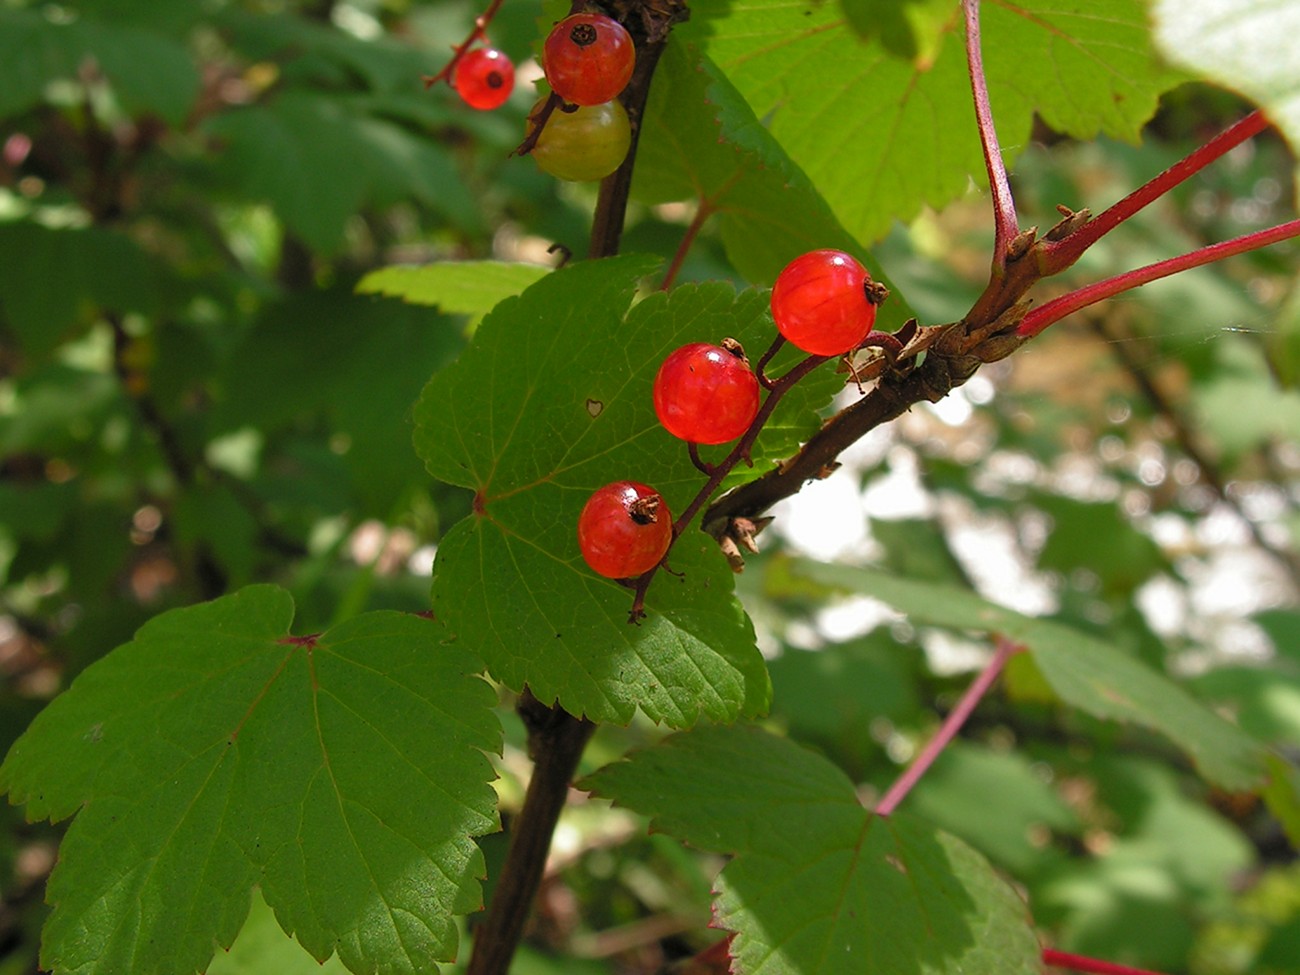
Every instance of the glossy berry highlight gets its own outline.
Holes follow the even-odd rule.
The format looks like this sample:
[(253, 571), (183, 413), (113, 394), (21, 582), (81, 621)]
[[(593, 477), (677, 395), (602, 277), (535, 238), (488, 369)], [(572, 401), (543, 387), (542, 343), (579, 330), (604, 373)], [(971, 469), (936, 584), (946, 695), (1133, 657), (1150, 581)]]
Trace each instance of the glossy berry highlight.
[(490, 110), (500, 107), (508, 98), (514, 87), (514, 67), (509, 57), (502, 52), (492, 48), (476, 48), (465, 53), (454, 69), (452, 80), (453, 86), (464, 101), (473, 108), (481, 110)]
[(879, 302), (883, 299), (883, 290), (873, 283), (863, 265), (850, 255), (838, 250), (825, 249), (809, 252), (795, 259), (778, 275), (771, 297), (771, 309), (777, 329), (788, 341), (805, 352), (825, 356), (845, 354), (861, 344), (873, 327)]
[(723, 346), (701, 343), (688, 344), (672, 352), (661, 365), (653, 385), (653, 403), (658, 418), (667, 431), (682, 440), (698, 444), (721, 444), (741, 437), (752, 423), (760, 407), (760, 386), (738, 343), (728, 339)]
[(556, 93), (568, 102), (584, 106), (598, 105), (616, 98), (628, 84), (635, 64), (635, 46), (626, 29), (616, 21), (602, 14), (580, 13), (569, 16), (556, 25), (545, 41), (542, 54), (542, 66), (548, 82)]
[[(557, 178), (569, 181), (592, 181), (602, 179), (616, 170), (627, 156), (631, 139), (630, 125), (625, 109), (617, 100), (598, 105), (578, 108), (571, 112), (553, 110), (530, 153), (540, 169)], [(544, 98), (534, 106), (532, 116), (536, 116), (546, 102)]]
[(658, 493), (646, 485), (630, 481), (617, 481), (601, 487), (590, 496), (579, 517), (577, 529), (579, 547), (586, 562), (597, 574), (614, 579), (630, 579), (641, 575), (658, 565), (666, 553), (672, 540), (672, 517), (666, 504)]

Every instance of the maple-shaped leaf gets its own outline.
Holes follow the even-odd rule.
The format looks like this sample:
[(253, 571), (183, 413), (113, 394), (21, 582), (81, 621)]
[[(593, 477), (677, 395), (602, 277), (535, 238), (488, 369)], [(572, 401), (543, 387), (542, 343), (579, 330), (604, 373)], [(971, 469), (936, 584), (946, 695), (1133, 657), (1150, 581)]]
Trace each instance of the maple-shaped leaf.
[[(454, 527), (439, 545), (433, 590), (434, 612), (481, 657), (495, 679), (598, 721), (627, 723), (638, 706), (653, 720), (686, 727), (702, 715), (725, 721), (764, 710), (770, 686), (749, 622), (732, 593), (732, 575), (712, 538), (689, 526), (671, 551), (670, 565), (678, 577), (661, 571), (649, 589), (646, 619), (629, 626), (632, 591), (589, 570), (575, 539), (578, 515), (593, 490), (614, 480), (637, 480), (658, 490), (675, 516), (683, 511), (706, 480), (690, 461), (686, 446), (661, 428), (652, 409), (651, 383), (664, 357), (681, 344), (735, 337), (756, 357), (774, 337), (766, 292), (735, 293), (727, 284), (692, 285), (650, 295), (629, 309), (638, 280), (656, 265), (642, 256), (583, 262), (555, 272), (501, 304), (482, 321), (466, 354), (431, 380), (415, 410), (415, 446), (434, 476), (475, 491), (474, 514)], [(763, 432), (750, 477), (817, 428), (815, 411), (842, 382), (828, 366), (794, 387)], [(706, 458), (721, 458), (729, 446), (703, 449)]]
[[(700, 4), (690, 20), (677, 28), (682, 36), (701, 43), (796, 163), (804, 170), (848, 231), (863, 242), (880, 238), (894, 219), (910, 220), (925, 204), (940, 206), (966, 192), (969, 178), (985, 181), (967, 70), (961, 5), (952, 0), (943, 26), (926, 25), (915, 57), (900, 57), (888, 37), (877, 35), (865, 42), (838, 4), (753, 0), (743, 4)], [(1155, 110), (1159, 95), (1182, 78), (1165, 69), (1153, 52), (1146, 4), (1138, 0), (1109, 0), (1065, 5), (1047, 0), (1026, 0), (1017, 4), (983, 4), (980, 9), (983, 59), (1000, 143), (1009, 161), (1028, 143), (1035, 113), (1056, 130), (1085, 140), (1100, 133), (1132, 140)]]
[[(660, 60), (641, 129), (633, 191), (638, 198), (651, 203), (684, 200), (695, 202), (701, 217), (717, 216), (728, 257), (741, 275), (752, 282), (770, 284), (791, 259), (816, 248), (835, 248), (853, 252), (862, 250), (800, 168), (756, 116), (747, 102), (715, 65), (693, 45), (673, 39)], [(897, 294), (881, 308), (876, 328), (893, 332), (911, 313)], [(881, 279), (879, 268), (872, 270), (873, 277)]]
[(984, 600), (974, 592), (949, 585), (895, 577), (892, 573), (799, 560), (791, 566), (797, 576), (831, 588), (870, 595), (906, 613), (912, 623), (996, 633), (1024, 644), (1047, 682), (1062, 700), (1099, 718), (1131, 722), (1160, 732), (1191, 755), (1202, 775), (1226, 789), (1257, 790), (1265, 780), (1266, 751), (1259, 742), (1203, 705), (1172, 680), (1102, 641), (1060, 623), (1026, 616)]
[(906, 814), (879, 817), (862, 807), (848, 778), (823, 758), (791, 742), (750, 726), (701, 728), (675, 736), (588, 776), (580, 785), (652, 818), (652, 827), (707, 850), (735, 856), (718, 877), (714, 924), (736, 933), (731, 948), (736, 975), (928, 975), (943, 972), (983, 975), (1039, 972), (1038, 948), (1025, 904), (978, 853), (958, 839)]
[(365, 613), (319, 636), (290, 637), (293, 599), (275, 586), (256, 586), (206, 604), (164, 613), (143, 626), (134, 639), (91, 666), (31, 724), (0, 767), (0, 786), (35, 819), (76, 817), (64, 839), (46, 896), (54, 908), (43, 935), (42, 964), (57, 973), (171, 975), (205, 970), (217, 946), (229, 947), (247, 915), (256, 884), (286, 930), (320, 961), (336, 953), (354, 973), (426, 973), (455, 955), (457, 937), (452, 915), (478, 909), (484, 862), (471, 837), (496, 829), (493, 772), (484, 752), (500, 750), (492, 689), (473, 674), (481, 665), (452, 644), (435, 622), (396, 612)]
[(527, 286), (550, 272), (549, 268), (527, 263), (494, 261), (443, 261), (422, 265), (393, 265), (369, 273), (356, 285), (358, 293), (379, 294), (400, 298), (407, 303), (436, 306), (446, 313), (466, 315), (475, 323), (500, 301), (523, 290)]

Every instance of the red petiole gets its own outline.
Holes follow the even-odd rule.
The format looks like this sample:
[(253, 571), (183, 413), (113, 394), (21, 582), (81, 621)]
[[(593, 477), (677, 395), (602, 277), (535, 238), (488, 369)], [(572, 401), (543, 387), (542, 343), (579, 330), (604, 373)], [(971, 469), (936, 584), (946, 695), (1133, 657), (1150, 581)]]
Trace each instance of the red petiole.
[(1017, 329), (1017, 334), (1026, 338), (1036, 336), (1053, 323), (1090, 305), (1173, 274), (1292, 238), (1300, 236), (1300, 218), (1268, 229), (1204, 247), (1184, 255), (1151, 264), (1083, 287), (1043, 304), (1027, 313)]

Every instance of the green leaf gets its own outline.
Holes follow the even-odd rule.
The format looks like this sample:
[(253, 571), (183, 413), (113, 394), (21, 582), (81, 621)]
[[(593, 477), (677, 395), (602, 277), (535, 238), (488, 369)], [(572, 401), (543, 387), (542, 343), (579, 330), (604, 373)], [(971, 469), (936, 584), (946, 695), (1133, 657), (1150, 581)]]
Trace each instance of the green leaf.
[(1034, 504), (1051, 519), (1052, 530), (1039, 555), (1039, 568), (1065, 573), (1082, 568), (1095, 573), (1102, 589), (1107, 593), (1127, 596), (1156, 573), (1167, 568), (1167, 562), (1160, 549), (1150, 537), (1137, 530), (1122, 514), (1117, 504), (1085, 502), (1057, 495), (1035, 493)]
[[(484, 318), (467, 353), (430, 383), (416, 409), (416, 448), (435, 477), (476, 491), (475, 516), (455, 526), (439, 546), (432, 600), (440, 618), (486, 660), (493, 676), (517, 690), (526, 683), (539, 698), (596, 720), (627, 722), (638, 705), (654, 720), (688, 726), (701, 715), (723, 721), (759, 712), (768, 704), (768, 680), (748, 622), (732, 595), (732, 575), (711, 538), (688, 528), (672, 551), (670, 563), (683, 579), (661, 573), (649, 590), (649, 618), (637, 626), (627, 625), (631, 591), (588, 570), (577, 548), (575, 525), (589, 493), (609, 481), (631, 478), (656, 487), (672, 512), (682, 512), (704, 481), (682, 445), (660, 427), (651, 406), (651, 381), (665, 355), (680, 344), (732, 337), (760, 349), (773, 335), (765, 293), (736, 293), (726, 284), (687, 286), (645, 298), (628, 312), (635, 282), (655, 266), (645, 258), (627, 257), (573, 265), (549, 275)], [(821, 405), (839, 380), (829, 370), (796, 386), (761, 437), (755, 459), (790, 448), (818, 423), (810, 406)]]
[[(798, 166), (789, 157), (738, 92), (710, 60), (685, 44), (671, 43), (658, 65), (638, 147), (633, 193), (645, 202), (693, 201), (705, 212), (718, 214), (727, 255), (740, 274), (750, 281), (770, 283), (790, 260), (811, 249), (826, 247), (861, 251)], [(908, 316), (900, 301), (892, 301), (882, 308), (881, 327), (891, 332)]]
[(1162, 53), (1172, 62), (1199, 73), (1241, 93), (1258, 103), (1273, 124), (1286, 136), (1294, 151), (1300, 151), (1300, 81), (1292, 67), (1295, 56), (1294, 39), (1300, 31), (1300, 10), (1293, 5), (1262, 0), (1159, 0), (1153, 5), (1154, 37)]
[[(837, 4), (791, 3), (786, 0), (753, 0), (744, 4), (702, 5), (679, 31), (700, 42), (798, 165), (805, 171), (849, 232), (862, 242), (881, 238), (894, 219), (910, 220), (925, 204), (940, 206), (966, 192), (970, 177), (985, 180), (970, 94), (959, 5), (950, 3), (943, 36), (928, 61), (896, 58), (879, 37), (863, 43)], [(1080, 139), (1104, 134), (1132, 140), (1156, 108), (1158, 96), (1177, 79), (1159, 65), (1151, 49), (1145, 4), (1137, 0), (1107, 0), (1066, 8), (1046, 0), (982, 7), (983, 57), (1001, 146), (1008, 161), (1027, 143), (1036, 112), (1052, 128)]]
[[(404, 489), (424, 480), (421, 466), (410, 450), (410, 410), (430, 374), (450, 362), (465, 344), (459, 327), (427, 308), (377, 301), (341, 289), (308, 291), (268, 305), (231, 355), (221, 376), (222, 398), (213, 418), (214, 428), (225, 431), (250, 426), (266, 434), (299, 421), (304, 415), (325, 414), (331, 418), (331, 429), (348, 439), (343, 457), (353, 475), (348, 486), (363, 503), (363, 514), (386, 518)], [(309, 364), (304, 362), (304, 349), (312, 349)]]
[(364, 111), (365, 103), (327, 94), (290, 90), (268, 102), (223, 114), (208, 122), (208, 132), (226, 145), (220, 164), (229, 182), (252, 199), (268, 200), (288, 226), (314, 248), (331, 254), (342, 246), (346, 220), (365, 204), (388, 205), (413, 197), (452, 219), (459, 226), (477, 230), (481, 217), (451, 160), (439, 145)]
[(652, 827), (711, 851), (736, 855), (717, 880), (716, 924), (737, 933), (731, 951), (743, 975), (787, 973), (906, 975), (959, 971), (972, 975), (1039, 971), (1037, 943), (1023, 902), (972, 848), (915, 818), (901, 814), (878, 818), (861, 806), (848, 779), (829, 762), (792, 743), (749, 727), (712, 727), (678, 735), (593, 774), (581, 785), (653, 818)]
[(41, 101), (51, 81), (79, 79), (88, 60), (101, 68), (125, 110), (134, 115), (155, 112), (171, 123), (182, 123), (198, 95), (200, 83), (198, 73), (184, 46), (149, 29), (101, 22), (94, 19), (64, 16), (56, 20), (33, 10), (0, 8), (0, 62), (5, 68), (5, 84), (0, 87), (0, 116), (14, 115)]
[(865, 594), (879, 599), (907, 614), (913, 623), (1000, 634), (1026, 645), (1043, 675), (1062, 700), (1096, 717), (1134, 723), (1160, 732), (1191, 755), (1202, 775), (1227, 789), (1254, 790), (1262, 784), (1265, 749), (1257, 741), (1206, 708), (1175, 683), (1107, 644), (1060, 624), (1022, 615), (989, 602), (967, 590), (933, 583), (902, 579), (877, 571), (798, 560), (790, 566), (795, 575), (834, 589)]
[(320, 961), (336, 952), (353, 972), (422, 973), (455, 955), (456, 935), (451, 915), (477, 909), (483, 861), (471, 838), (496, 828), (492, 770), (483, 752), (499, 750), (500, 730), (492, 711), (496, 695), (472, 674), (479, 664), (443, 639), (437, 623), (389, 611), (356, 617), (326, 634), (291, 639), (292, 598), (275, 587), (260, 586), (205, 604), (162, 614), (84, 673), (36, 719), (0, 767), (0, 783), (33, 819), (77, 817), (68, 831), (46, 895), (55, 908), (45, 930), (42, 963), (60, 972), (158, 974), (205, 970), (217, 945), (230, 946), (248, 911), (250, 891), (257, 884), (280, 921)]
[(549, 268), (531, 264), (496, 261), (466, 261), (462, 262), (444, 262), (422, 265), (395, 265), (370, 272), (358, 283), (357, 292), (365, 294), (378, 294), (399, 298), (407, 303), (439, 307), (444, 313), (467, 315), (474, 324), (501, 301), (520, 292), (550, 272)]
[(1268, 758), (1270, 781), (1262, 794), (1270, 811), (1280, 824), (1293, 847), (1300, 848), (1300, 768), (1275, 754)]
[(96, 227), (77, 229), (51, 229), (30, 222), (0, 224), (0, 323), (13, 331), (31, 356), (43, 356), (105, 311), (134, 312), (150, 315), (158, 313), (165, 275), (160, 266), (125, 235)]
[[(951, 742), (908, 797), (908, 810), (961, 837), (1001, 866), (1024, 878), (1040, 868), (1056, 852), (1031, 843), (1032, 832), (1045, 827), (1069, 835), (1077, 835), (1081, 829), (1076, 814), (1035, 771), (1029, 758), (1016, 753), (996, 751), (958, 741)], [(969, 800), (978, 794), (980, 802)]]

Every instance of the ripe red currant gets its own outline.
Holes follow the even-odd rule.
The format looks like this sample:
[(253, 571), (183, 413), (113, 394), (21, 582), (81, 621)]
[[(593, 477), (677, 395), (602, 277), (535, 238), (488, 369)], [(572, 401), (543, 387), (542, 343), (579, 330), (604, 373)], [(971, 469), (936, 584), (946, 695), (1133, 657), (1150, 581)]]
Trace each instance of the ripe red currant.
[(542, 66), (548, 81), (554, 91), (566, 101), (585, 106), (602, 104), (616, 98), (626, 86), (631, 76), (635, 61), (635, 46), (626, 29), (616, 21), (602, 14), (581, 13), (570, 16), (559, 22), (547, 37), (543, 47)]
[[(630, 146), (630, 124), (625, 110), (619, 101), (611, 101), (600, 105), (581, 107), (571, 112), (560, 110), (553, 111), (546, 123), (531, 154), (543, 171), (560, 179), (572, 181), (590, 181), (602, 179), (616, 170), (626, 157)], [(546, 102), (544, 98), (533, 107), (534, 116)]]
[(661, 423), (675, 437), (698, 444), (720, 444), (740, 437), (748, 428), (759, 410), (760, 392), (758, 380), (750, 368), (738, 343), (729, 340), (725, 347), (702, 343), (687, 344), (672, 352), (661, 365), (653, 386), (654, 407)]
[(849, 254), (837, 250), (824, 249), (810, 252), (795, 259), (778, 275), (771, 297), (772, 314), (778, 331), (795, 346), (811, 354), (828, 356), (846, 353), (859, 345), (872, 329), (881, 297), (864, 267)]
[(630, 481), (618, 481), (603, 486), (592, 494), (579, 517), (577, 531), (580, 550), (588, 565), (602, 576), (616, 579), (635, 578), (655, 567), (665, 555), (672, 539), (672, 519), (668, 507), (658, 493), (648, 486)]
[(498, 50), (490, 48), (476, 48), (465, 53), (456, 66), (453, 75), (453, 86), (467, 104), (476, 109), (489, 110), (497, 108), (507, 100), (513, 88), (514, 80), (514, 67), (508, 56)]

